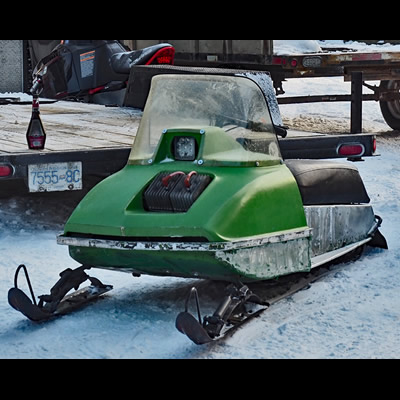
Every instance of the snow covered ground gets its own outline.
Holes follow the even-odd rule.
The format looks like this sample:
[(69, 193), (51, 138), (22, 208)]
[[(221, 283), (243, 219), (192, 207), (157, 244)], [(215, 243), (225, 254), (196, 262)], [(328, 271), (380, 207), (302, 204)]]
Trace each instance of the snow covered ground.
[(345, 48), (353, 51), (370, 52), (395, 51), (399, 51), (400, 45), (393, 45), (389, 43), (384, 43), (383, 40), (375, 44), (368, 44), (361, 42), (357, 42), (351, 41), (345, 42), (342, 40), (274, 40), (274, 50), (277, 55), (308, 53), (321, 52), (323, 48), (338, 49)]
[[(95, 270), (92, 274), (116, 288), (109, 296), (79, 312), (46, 324), (33, 324), (9, 307), (7, 301), (7, 291), (12, 286), (16, 267), (22, 263), (28, 265), (36, 295), (47, 293), (62, 270), (79, 266), (69, 257), (67, 248), (56, 245), (55, 238), (77, 201), (69, 196), (14, 198), (0, 201), (0, 358), (236, 358), (400, 358), (400, 138), (398, 134), (383, 134), (389, 129), (384, 123), (377, 103), (367, 103), (364, 109), (365, 128), (369, 132), (379, 132), (379, 157), (357, 164), (364, 179), (376, 212), (385, 219), (382, 231), (389, 243), (390, 251), (370, 250), (358, 261), (344, 266), (309, 288), (274, 306), (270, 311), (251, 323), (223, 344), (198, 348), (175, 330), (175, 318), (182, 310), (187, 292), (194, 282), (180, 279), (145, 277), (139, 279), (123, 274)], [(349, 127), (349, 104), (282, 106), (283, 118), (294, 127), (298, 127), (336, 132)], [(349, 86), (336, 78), (287, 82), (285, 88), (290, 96), (325, 92), (348, 93)], [(204, 313), (211, 312), (213, 301), (218, 301), (220, 285), (200, 282), (200, 290), (204, 304)]]

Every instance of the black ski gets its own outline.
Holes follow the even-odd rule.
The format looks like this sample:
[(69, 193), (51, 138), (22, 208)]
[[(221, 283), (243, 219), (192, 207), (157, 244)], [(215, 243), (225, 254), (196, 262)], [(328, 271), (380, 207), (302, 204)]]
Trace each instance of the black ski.
[[(240, 329), (252, 321), (261, 316), (274, 305), (283, 300), (292, 296), (298, 292), (307, 288), (313, 283), (326, 276), (332, 272), (332, 267), (322, 267), (314, 270), (310, 273), (306, 274), (297, 274), (293, 276), (283, 277), (276, 281), (253, 284), (251, 290), (246, 286), (238, 287), (232, 285), (228, 287), (228, 294), (212, 317), (206, 317), (202, 320), (200, 308), (200, 304), (197, 289), (193, 288), (186, 302), (186, 306), (185, 311), (178, 316), (176, 323), (177, 329), (197, 345), (204, 345), (212, 343), (219, 343), (232, 336)], [(195, 296), (198, 319), (189, 313), (189, 302), (193, 296)]]
[[(34, 322), (42, 322), (50, 320), (59, 316), (64, 315), (76, 310), (93, 301), (113, 289), (112, 285), (105, 285), (97, 279), (89, 276), (84, 272), (92, 267), (83, 266), (75, 270), (68, 269), (60, 274), (60, 279), (51, 290), (50, 295), (44, 295), (39, 297), (39, 304), (37, 301), (34, 294), (27, 268), (22, 264), (17, 270), (15, 276), (14, 288), (9, 291), (8, 298), (9, 304), (16, 310), (20, 312), (29, 319)], [(31, 299), (18, 287), (18, 279), (21, 271), (24, 271), (30, 292)], [(88, 280), (91, 282), (91, 286), (78, 290), (81, 284)], [(74, 293), (68, 294), (72, 289), (76, 289)]]

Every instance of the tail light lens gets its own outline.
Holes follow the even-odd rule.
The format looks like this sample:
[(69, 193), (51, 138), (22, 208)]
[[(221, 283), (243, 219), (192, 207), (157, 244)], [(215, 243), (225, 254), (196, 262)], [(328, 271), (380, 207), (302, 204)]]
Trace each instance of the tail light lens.
[(6, 178), (11, 177), (14, 173), (14, 168), (10, 165), (6, 164), (4, 165), (0, 165), (0, 178)]
[(147, 63), (146, 65), (172, 65), (174, 64), (175, 56), (175, 51), (174, 47), (170, 46), (172, 47), (167, 47), (158, 51)]
[(365, 149), (363, 145), (361, 144), (345, 144), (340, 146), (338, 150), (338, 154), (344, 157), (360, 157), (364, 155), (365, 153)]
[(275, 65), (279, 65), (286, 66), (287, 64), (287, 59), (284, 57), (274, 57), (272, 62), (274, 66)]

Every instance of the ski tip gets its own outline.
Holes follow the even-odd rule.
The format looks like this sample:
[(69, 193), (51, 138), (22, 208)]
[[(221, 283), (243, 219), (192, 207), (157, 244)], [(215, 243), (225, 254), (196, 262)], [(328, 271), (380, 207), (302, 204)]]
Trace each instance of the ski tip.
[(178, 331), (187, 336), (191, 341), (197, 345), (204, 345), (213, 342), (213, 340), (208, 334), (201, 324), (190, 314), (186, 312), (182, 312), (178, 317), (176, 321), (176, 327)]
[(29, 319), (34, 322), (40, 322), (48, 320), (51, 318), (51, 314), (47, 313), (43, 311), (30, 300), (26, 294), (17, 288), (14, 288), (9, 291), (8, 296), (8, 300), (11, 307), (20, 312)]

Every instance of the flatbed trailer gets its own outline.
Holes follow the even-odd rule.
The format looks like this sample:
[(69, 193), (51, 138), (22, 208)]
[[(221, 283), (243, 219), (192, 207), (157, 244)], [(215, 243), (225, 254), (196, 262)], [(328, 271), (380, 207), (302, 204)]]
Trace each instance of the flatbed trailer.
[[(47, 135), (46, 149), (42, 151), (29, 150), (26, 139), (26, 133), (32, 112), (30, 104), (18, 104), (0, 105), (0, 197), (29, 194), (29, 192), (78, 191), (82, 192), (82, 196), (98, 182), (122, 169), (126, 165), (141, 118), (141, 110), (126, 108), (111, 108), (98, 105), (69, 102), (58, 102), (53, 104), (46, 104), (41, 107), (41, 116)], [(284, 158), (347, 158), (352, 156), (346, 152), (346, 148), (354, 149), (355, 144), (361, 153), (352, 157), (356, 159), (375, 154), (375, 135), (352, 136), (346, 135), (335, 136), (289, 131), (289, 136), (285, 139), (281, 139), (281, 147)]]
[[(352, 102), (352, 107), (350, 132), (354, 134), (362, 132), (362, 107), (363, 101), (376, 101), (380, 103), (384, 119), (392, 129), (400, 130), (400, 52), (386, 50), (370, 52), (360, 52), (344, 48), (322, 48), (323, 52), (308, 54), (277, 54), (274, 50), (274, 40), (130, 40), (125, 42), (133, 48), (139, 48), (160, 42), (170, 42), (176, 49), (175, 64), (179, 66), (243, 69), (268, 71), (271, 75), (278, 96), (285, 94), (283, 83), (288, 79), (320, 77), (344, 77), (345, 81), (353, 81), (352, 91), (347, 95), (328, 95), (292, 97), (278, 97), (279, 104), (311, 103), (316, 102)], [(371, 94), (363, 94), (363, 85), (372, 90)], [(368, 84), (367, 81), (381, 81), (378, 86)]]
[[(355, 134), (363, 132), (362, 115), (364, 101), (374, 101), (379, 102), (384, 119), (393, 130), (400, 130), (400, 52), (391, 51), (373, 52), (368, 53), (330, 49), (318, 54), (296, 54), (277, 56), (272, 57), (271, 70), (278, 96), (284, 94), (283, 82), (287, 79), (323, 77), (344, 77), (345, 81), (352, 83), (351, 93), (347, 95), (340, 94), (336, 95), (327, 95), (288, 97), (278, 97), (279, 104), (293, 104), (325, 102), (351, 102), (351, 123), (350, 132)], [(372, 91), (365, 95), (363, 91), (364, 86)], [(369, 81), (379, 81), (379, 85), (366, 83)]]
[[(380, 103), (383, 117), (389, 126), (395, 130), (400, 130), (400, 51), (389, 51), (384, 47), (379, 51), (355, 51), (349, 48), (322, 48), (322, 52), (307, 54), (281, 54), (274, 51), (274, 40), (123, 40), (124, 44), (133, 50), (142, 49), (156, 44), (169, 42), (176, 48), (175, 64), (179, 66), (260, 70), (270, 72), (280, 104), (308, 103), (319, 102), (351, 102), (352, 106), (350, 132), (354, 134), (363, 132), (362, 119), (363, 101), (375, 101)], [(324, 93), (317, 96), (309, 96), (281, 97), (284, 93), (284, 82), (288, 79), (319, 77), (333, 77), (343, 77), (345, 81), (353, 81), (352, 91), (347, 95), (328, 95)], [(37, 42), (29, 51), (32, 67), (37, 59), (54, 41), (23, 41), (27, 42)], [(371, 89), (371, 93), (363, 94), (363, 86)], [(368, 83), (372, 81), (380, 81), (379, 85)]]
[(176, 49), (175, 64), (179, 66), (188, 66), (259, 70), (270, 72), (276, 85), (287, 79), (295, 78), (312, 77), (342, 76), (349, 82), (353, 72), (363, 72), (365, 80), (400, 80), (400, 51), (366, 52), (355, 51), (349, 48), (322, 48), (322, 52), (302, 54), (284, 54), (274, 52), (274, 40), (131, 40), (125, 42), (135, 49), (159, 43), (170, 42)]
[(41, 106), (41, 116), (47, 135), (46, 147), (44, 151), (29, 150), (26, 135), (32, 111), (32, 105), (15, 103), (0, 106), (0, 197), (33, 192), (62, 191), (85, 191), (102, 179), (116, 172), (125, 166), (131, 149), (142, 114), (137, 110), (107, 107), (98, 105), (69, 102), (58, 102)]

